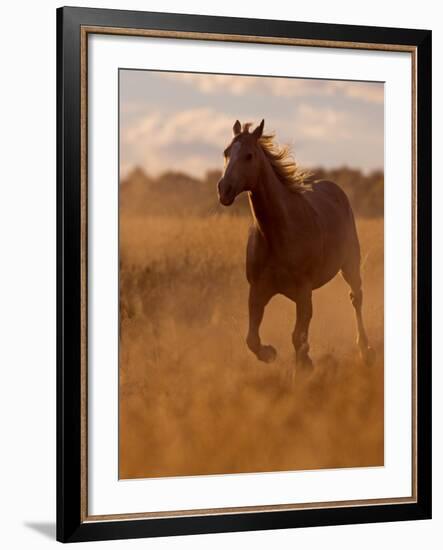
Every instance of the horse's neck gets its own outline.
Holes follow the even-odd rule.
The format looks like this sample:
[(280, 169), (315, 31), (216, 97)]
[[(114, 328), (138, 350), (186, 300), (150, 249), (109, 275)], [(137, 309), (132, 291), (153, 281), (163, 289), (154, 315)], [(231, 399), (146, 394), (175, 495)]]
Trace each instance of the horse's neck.
[(306, 223), (306, 202), (302, 195), (296, 192), (291, 191), (279, 180), (269, 162), (264, 159), (260, 173), (259, 180), (255, 189), (250, 194), (250, 203), (252, 212), (257, 224), (263, 234), (271, 241), (275, 239), (280, 241), (284, 237), (292, 230), (297, 229), (297, 232), (303, 232), (303, 227)]

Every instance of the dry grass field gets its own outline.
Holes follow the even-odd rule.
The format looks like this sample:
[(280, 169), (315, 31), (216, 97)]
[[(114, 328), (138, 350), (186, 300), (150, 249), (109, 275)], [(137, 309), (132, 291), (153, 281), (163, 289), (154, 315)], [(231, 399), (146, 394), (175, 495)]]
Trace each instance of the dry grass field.
[(175, 217), (126, 215), (122, 211), (120, 222), (120, 446), (120, 478), (128, 478), (370, 466), (383, 465), (383, 223), (381, 219), (357, 220), (363, 255), (364, 312), (369, 338), (377, 353), (377, 363), (370, 368), (362, 364), (357, 354), (353, 310), (348, 295), (349, 289), (340, 276), (314, 294), (314, 312), (310, 335), (312, 357), (316, 365), (312, 374), (307, 375), (295, 370), (291, 334), (295, 320), (295, 305), (282, 297), (275, 297), (266, 310), (261, 332), (263, 342), (274, 344), (279, 354), (273, 364), (260, 363), (248, 350), (244, 341), (247, 327), (247, 283), (244, 272), (245, 250), (249, 220), (246, 216), (215, 215), (206, 217)]

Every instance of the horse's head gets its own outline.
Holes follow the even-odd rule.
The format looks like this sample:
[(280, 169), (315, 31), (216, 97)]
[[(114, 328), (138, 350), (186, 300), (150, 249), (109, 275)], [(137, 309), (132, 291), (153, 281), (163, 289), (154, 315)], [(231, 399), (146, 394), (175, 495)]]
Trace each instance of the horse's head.
[(224, 151), (225, 165), (223, 174), (218, 184), (218, 191), (220, 203), (226, 206), (231, 205), (235, 199), (237, 195), (244, 191), (252, 191), (256, 184), (258, 178), (259, 168), (259, 153), (258, 140), (262, 136), (264, 125), (264, 119), (260, 124), (253, 132), (249, 132), (250, 124), (245, 124), (242, 131), (241, 123), (237, 120), (233, 127), (233, 132), (234, 136), (230, 144)]

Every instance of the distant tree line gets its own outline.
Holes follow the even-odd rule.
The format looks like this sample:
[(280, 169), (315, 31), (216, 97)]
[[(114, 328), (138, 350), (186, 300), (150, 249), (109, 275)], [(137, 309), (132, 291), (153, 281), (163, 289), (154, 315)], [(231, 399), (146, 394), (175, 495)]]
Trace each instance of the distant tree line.
[[(249, 214), (249, 207), (246, 195), (238, 197), (231, 208), (226, 209), (218, 203), (216, 185), (222, 173), (218, 170), (209, 170), (203, 179), (199, 179), (182, 172), (168, 171), (155, 178), (150, 177), (140, 168), (136, 168), (122, 180), (120, 190), (120, 209), (122, 213), (145, 215), (197, 215), (201, 216), (210, 215), (221, 212), (233, 215), (244, 215)], [(357, 216), (368, 218), (373, 218), (383, 216), (384, 204), (384, 175), (382, 171), (376, 171), (366, 174), (357, 169), (344, 167), (335, 169), (316, 168), (312, 170), (312, 180), (327, 179), (333, 181), (340, 185), (348, 196)]]
[(384, 172), (379, 170), (373, 171), (366, 175), (359, 170), (346, 167), (328, 170), (321, 168), (313, 170), (316, 179), (327, 179), (336, 182), (346, 192), (357, 215), (370, 218), (383, 216), (384, 208)]

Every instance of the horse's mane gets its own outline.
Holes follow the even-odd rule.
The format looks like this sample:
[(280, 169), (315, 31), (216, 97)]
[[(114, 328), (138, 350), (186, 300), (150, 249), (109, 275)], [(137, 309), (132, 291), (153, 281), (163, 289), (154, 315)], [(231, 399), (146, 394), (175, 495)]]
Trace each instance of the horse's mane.
[[(280, 145), (275, 142), (275, 134), (264, 134), (259, 139), (259, 143), (262, 149), (274, 170), (279, 180), (291, 190), (295, 192), (302, 192), (309, 189), (312, 178), (312, 173), (299, 167), (296, 163), (289, 147)], [(243, 132), (248, 132), (251, 123), (246, 123), (243, 127)]]

